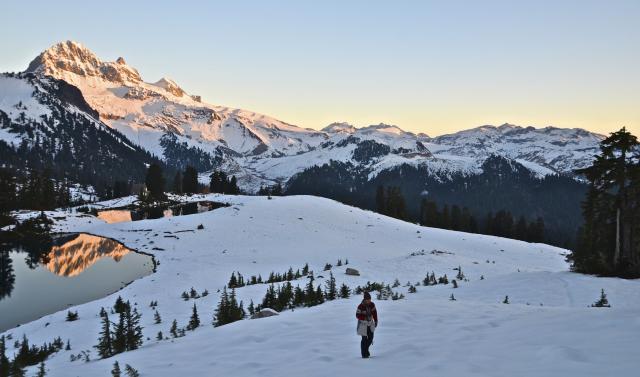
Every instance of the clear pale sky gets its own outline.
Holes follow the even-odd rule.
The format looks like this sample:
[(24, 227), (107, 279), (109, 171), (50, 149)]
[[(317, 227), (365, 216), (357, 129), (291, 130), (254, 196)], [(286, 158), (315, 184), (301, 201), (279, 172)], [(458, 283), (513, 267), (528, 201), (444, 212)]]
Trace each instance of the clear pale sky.
[(580, 127), (605, 134), (625, 125), (640, 137), (640, 0), (622, 1), (315, 1), (8, 1), (0, 4), (0, 71), (22, 71), (39, 52), (57, 42), (69, 39), (79, 41), (109, 62), (122, 55), (150, 83), (164, 76), (172, 78), (189, 93), (202, 95), (207, 102), (257, 111), (300, 126), (319, 129), (334, 121), (346, 121), (359, 127), (382, 122), (397, 125), (406, 130), (437, 135), (486, 124), (514, 123), (518, 125)]

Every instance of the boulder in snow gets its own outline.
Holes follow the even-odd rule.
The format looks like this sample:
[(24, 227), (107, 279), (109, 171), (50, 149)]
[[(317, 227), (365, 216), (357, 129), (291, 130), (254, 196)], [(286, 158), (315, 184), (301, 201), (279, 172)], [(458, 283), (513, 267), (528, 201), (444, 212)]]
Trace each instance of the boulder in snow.
[(256, 319), (268, 317), (273, 316), (275, 316), (279, 314), (278, 312), (270, 308), (265, 308), (261, 310), (253, 315), (252, 315), (251, 319)]
[(359, 271), (353, 268), (347, 268), (345, 272), (348, 275), (356, 276), (360, 276), (360, 275)]

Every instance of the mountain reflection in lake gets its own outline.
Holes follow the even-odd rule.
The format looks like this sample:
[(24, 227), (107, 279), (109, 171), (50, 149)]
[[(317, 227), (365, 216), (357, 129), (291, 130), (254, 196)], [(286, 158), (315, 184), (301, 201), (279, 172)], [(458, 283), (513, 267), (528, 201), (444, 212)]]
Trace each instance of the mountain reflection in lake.
[(71, 305), (81, 304), (108, 295), (134, 280), (153, 272), (154, 264), (152, 257), (132, 251), (117, 241), (87, 234), (78, 234), (58, 238), (50, 245), (26, 248), (16, 245), (0, 250), (0, 332), (4, 330), (66, 308)]
[(137, 208), (122, 208), (98, 211), (98, 217), (108, 223), (114, 223), (152, 219), (167, 217), (189, 215), (210, 211), (219, 208), (228, 206), (229, 204), (211, 201), (194, 202), (171, 205), (165, 205)]

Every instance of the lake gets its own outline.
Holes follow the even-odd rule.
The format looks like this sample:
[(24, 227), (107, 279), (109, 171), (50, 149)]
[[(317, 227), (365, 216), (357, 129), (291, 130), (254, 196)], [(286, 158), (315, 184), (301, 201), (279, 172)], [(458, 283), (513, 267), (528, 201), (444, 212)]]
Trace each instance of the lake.
[(198, 202), (185, 203), (170, 205), (165, 205), (145, 207), (128, 207), (105, 210), (98, 211), (97, 217), (109, 223), (114, 223), (134, 221), (167, 217), (189, 215), (210, 211), (218, 208), (230, 206), (229, 204), (211, 201), (200, 201)]
[(56, 237), (50, 245), (13, 246), (4, 245), (0, 251), (0, 332), (74, 305), (85, 303), (111, 294), (138, 278), (151, 274), (154, 270), (155, 264), (152, 256), (134, 252), (115, 240), (81, 233)]

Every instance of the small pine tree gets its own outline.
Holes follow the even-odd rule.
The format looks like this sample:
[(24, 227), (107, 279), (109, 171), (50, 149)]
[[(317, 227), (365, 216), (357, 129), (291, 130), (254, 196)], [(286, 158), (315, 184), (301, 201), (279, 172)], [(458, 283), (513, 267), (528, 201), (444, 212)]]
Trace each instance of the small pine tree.
[(400, 286), (401, 284), (397, 278), (396, 278), (392, 286), (392, 288), (396, 288)]
[(465, 276), (463, 272), (462, 271), (461, 266), (458, 267), (458, 272), (456, 276), (456, 279), (459, 280), (464, 280)]
[(127, 303), (125, 303), (123, 299), (119, 296), (118, 297), (114, 305), (114, 311), (119, 314), (125, 311), (126, 307), (127, 307)]
[(178, 320), (174, 319), (171, 326), (170, 330), (170, 334), (171, 334), (173, 338), (177, 338), (178, 337), (177, 328), (177, 321)]
[(160, 331), (157, 333), (156, 340), (158, 340), (159, 341), (164, 339), (164, 337), (162, 331)]
[(189, 293), (190, 298), (197, 298), (198, 296), (197, 292), (192, 286)]
[(408, 289), (408, 293), (416, 293), (417, 291), (416, 287), (414, 285), (410, 285), (410, 287)]
[(452, 281), (453, 288), (458, 288), (458, 285), (456, 280), (455, 279), (453, 280)]
[(119, 365), (119, 364), (116, 360), (114, 363), (111, 371), (112, 377), (121, 377), (121, 371)]
[(324, 302), (324, 294), (321, 287), (319, 285), (316, 290), (315, 297), (315, 304), (318, 305)]
[(140, 373), (135, 369), (128, 364), (125, 365), (125, 370), (127, 377), (139, 377), (140, 375)]
[(482, 275), (481, 274), (480, 280), (484, 280), (484, 276)]
[(248, 309), (249, 315), (251, 315), (251, 316), (255, 314), (255, 307), (253, 301), (251, 300), (249, 305), (247, 309)]
[(76, 312), (68, 311), (66, 319), (66, 321), (70, 321), (69, 322), (78, 320), (79, 316), (77, 310)]
[(37, 372), (36, 377), (45, 377), (46, 375), (45, 363), (43, 362), (42, 361), (39, 365)]
[(456, 301), (456, 297), (455, 299), (453, 292), (450, 296), (449, 300), (452, 301)]
[(336, 299), (338, 295), (336, 281), (331, 271), (330, 273), (330, 277), (328, 281), (326, 283), (326, 299), (329, 300), (334, 300)]
[(65, 350), (71, 350), (70, 340), (68, 338), (66, 345)]
[(154, 314), (154, 323), (156, 324), (160, 324), (162, 321), (161, 317), (158, 311), (156, 310)]
[(188, 301), (189, 299), (189, 295), (185, 290), (183, 293), (182, 291), (181, 297), (184, 301)]
[(200, 321), (195, 303), (194, 303), (191, 316), (189, 322), (187, 326), (187, 330), (191, 330), (192, 331), (196, 329), (196, 328), (200, 326)]
[(343, 299), (349, 298), (350, 294), (351, 294), (350, 289), (347, 285), (343, 283), (340, 288), (340, 292), (339, 294), (340, 298), (345, 298)]
[(600, 299), (590, 306), (595, 307), (610, 307), (607, 297), (604, 291), (604, 289), (602, 289)]
[(508, 295), (506, 296), (505, 297), (505, 298), (502, 303), (505, 304), (509, 304), (510, 302), (509, 303), (509, 299)]

